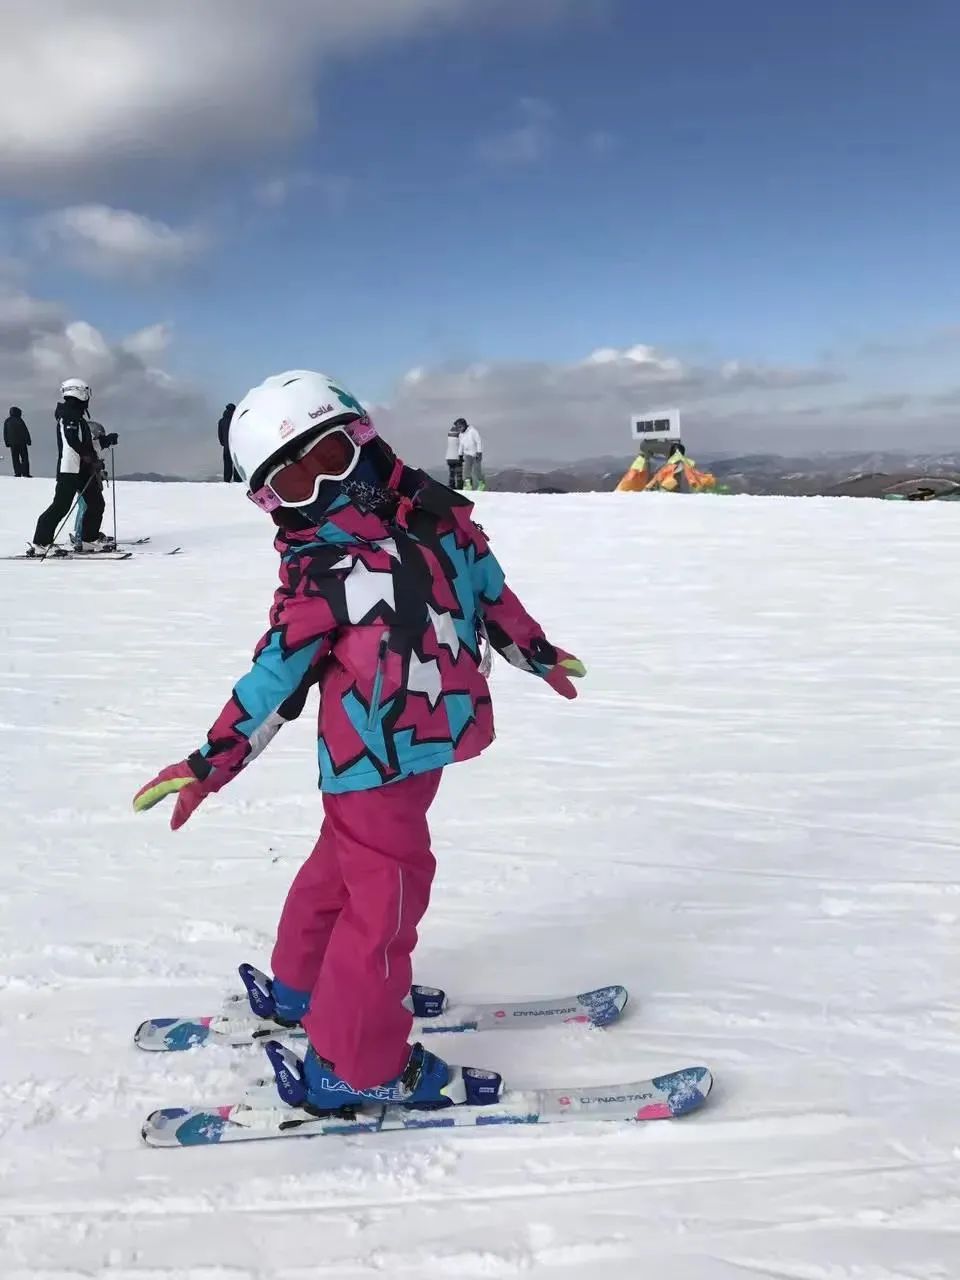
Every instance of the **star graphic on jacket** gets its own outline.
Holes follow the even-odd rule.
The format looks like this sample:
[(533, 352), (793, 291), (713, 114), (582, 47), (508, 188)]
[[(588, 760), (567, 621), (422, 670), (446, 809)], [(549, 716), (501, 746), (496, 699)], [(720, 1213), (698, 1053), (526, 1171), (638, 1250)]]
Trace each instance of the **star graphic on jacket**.
[(453, 658), (457, 660), (461, 643), (451, 612), (436, 612), (428, 603), (427, 607), (431, 622), (436, 635), (438, 645), (448, 648)]
[(380, 602), (387, 604), (391, 610), (395, 610), (395, 599), (394, 582), (392, 573), (371, 571), (358, 559), (351, 572), (346, 578), (344, 584), (345, 597), (349, 622), (355, 625), (362, 623)]
[(426, 694), (431, 706), (434, 710), (442, 692), (442, 683), (438, 664), (435, 659), (421, 660), (415, 652), (411, 652), (407, 682), (407, 688), (409, 692)]

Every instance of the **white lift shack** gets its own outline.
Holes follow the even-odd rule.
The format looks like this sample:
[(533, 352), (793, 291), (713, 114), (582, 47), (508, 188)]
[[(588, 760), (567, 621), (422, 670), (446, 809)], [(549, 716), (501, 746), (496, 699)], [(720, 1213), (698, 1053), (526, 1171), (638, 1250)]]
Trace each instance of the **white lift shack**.
[(661, 459), (665, 461), (682, 441), (680, 430), (680, 409), (668, 409), (657, 412), (651, 412), (631, 416), (631, 427), (632, 437), (638, 446), (638, 452), (644, 456), (647, 462), (648, 474), (653, 474), (662, 463), (658, 462), (654, 465), (654, 459)]

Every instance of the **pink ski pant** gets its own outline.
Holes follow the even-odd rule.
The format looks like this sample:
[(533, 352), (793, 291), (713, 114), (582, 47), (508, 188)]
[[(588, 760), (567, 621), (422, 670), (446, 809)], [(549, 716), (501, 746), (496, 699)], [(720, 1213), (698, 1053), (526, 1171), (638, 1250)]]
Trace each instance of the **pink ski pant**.
[(400, 1074), (408, 1059), (412, 1017), (403, 1004), (412, 983), (412, 953), (417, 941), (417, 927), (427, 907), (436, 864), (431, 850), (427, 814), (440, 786), (441, 769), (371, 790), (323, 795), (324, 819), (318, 842), (291, 885), (281, 916), (272, 961), (273, 972), (284, 984), (313, 993), (303, 1024), (311, 1044), (353, 1088), (363, 1089), (380, 1084)]

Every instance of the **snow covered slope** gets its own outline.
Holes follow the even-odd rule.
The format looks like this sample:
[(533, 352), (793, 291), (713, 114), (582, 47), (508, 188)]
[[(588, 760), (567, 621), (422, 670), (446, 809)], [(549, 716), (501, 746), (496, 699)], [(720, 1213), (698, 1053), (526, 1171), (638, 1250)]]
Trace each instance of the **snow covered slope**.
[[(531, 1085), (613, 1082), (705, 1060), (718, 1075), (711, 1105), (687, 1121), (644, 1126), (410, 1134), (166, 1152), (141, 1147), (138, 1124), (148, 1109), (185, 1100), (228, 1100), (260, 1063), (256, 1052), (212, 1050), (159, 1058), (136, 1052), (129, 1038), (143, 1016), (212, 1010), (240, 960), (267, 961), (278, 904), (320, 821), (310, 716), (286, 731), (261, 760), (174, 837), (160, 812), (135, 818), (129, 800), (141, 781), (198, 745), (261, 634), (276, 572), (268, 524), (235, 486), (119, 485), (121, 531), (154, 535), (147, 554), (125, 563), (0, 563), (3, 832), (0, 859), (0, 1272), (4, 1277), (225, 1280), (259, 1277), (591, 1277), (662, 1280), (940, 1280), (960, 1274), (960, 961), (956, 944), (960, 914), (960, 507), (947, 505), (732, 498), (483, 496), (479, 510), (517, 589), (555, 638), (589, 665), (580, 700), (571, 705), (499, 662), (494, 673), (500, 741), (481, 761), (450, 770), (434, 818), (440, 873), (417, 960), (418, 979), (469, 997), (535, 996), (622, 980), (633, 1001), (619, 1028), (444, 1039), (439, 1050)], [(20, 551), (53, 484), (0, 480), (1, 548)]]

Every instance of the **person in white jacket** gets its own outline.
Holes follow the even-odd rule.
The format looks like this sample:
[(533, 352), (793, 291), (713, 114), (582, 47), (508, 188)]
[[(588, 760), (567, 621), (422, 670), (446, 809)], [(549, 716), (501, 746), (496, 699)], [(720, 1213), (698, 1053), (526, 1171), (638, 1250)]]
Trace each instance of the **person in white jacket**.
[(447, 436), (446, 459), (449, 475), (448, 484), (451, 489), (460, 490), (463, 486), (463, 463), (460, 450), (461, 420), (458, 419), (449, 429)]
[(465, 419), (459, 418), (455, 424), (460, 427), (459, 447), (463, 462), (463, 484), (465, 489), (479, 490), (485, 487), (482, 466), (482, 442), (480, 434), (476, 428), (469, 425)]

